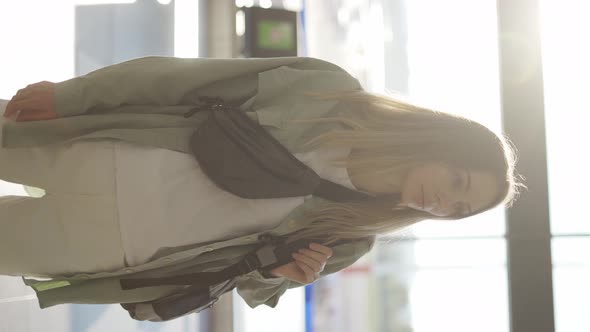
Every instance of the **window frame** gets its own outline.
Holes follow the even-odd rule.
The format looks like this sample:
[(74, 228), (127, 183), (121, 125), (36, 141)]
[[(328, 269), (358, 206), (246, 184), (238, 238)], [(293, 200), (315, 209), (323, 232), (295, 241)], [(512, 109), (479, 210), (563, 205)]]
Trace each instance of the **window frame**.
[[(545, 122), (543, 73), (541, 54), (539, 0), (497, 0), (498, 24), (499, 36), (511, 36), (499, 39), (500, 76), (503, 129), (518, 148), (518, 170), (526, 179), (527, 190), (513, 207), (506, 210), (510, 319), (510, 331), (526, 331), (549, 332), (555, 331), (551, 245), (551, 236), (549, 210), (547, 161)], [(522, 68), (527, 68), (527, 77), (523, 79)]]

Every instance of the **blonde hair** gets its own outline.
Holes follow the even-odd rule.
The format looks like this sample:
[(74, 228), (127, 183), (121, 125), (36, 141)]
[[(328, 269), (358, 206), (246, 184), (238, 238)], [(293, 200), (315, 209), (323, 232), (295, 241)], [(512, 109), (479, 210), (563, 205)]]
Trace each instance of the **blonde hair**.
[[(363, 153), (351, 153), (347, 161), (340, 161), (340, 166), (346, 166), (350, 172), (363, 173), (384, 176), (403, 173), (413, 166), (428, 162), (442, 162), (451, 166), (490, 172), (498, 179), (500, 193), (489, 206), (472, 214), (477, 214), (502, 203), (510, 205), (517, 195), (520, 184), (515, 173), (515, 150), (508, 139), (495, 134), (483, 125), (460, 116), (444, 113), (413, 105), (398, 98), (387, 97), (359, 90), (350, 92), (325, 95), (313, 94), (315, 98), (340, 100), (340, 104), (355, 109), (348, 116), (328, 117), (294, 121), (318, 123), (340, 123), (344, 129), (328, 131), (310, 139), (306, 144), (307, 149), (330, 147), (346, 147)], [(287, 236), (287, 243), (301, 239), (321, 239), (327, 246), (339, 240), (351, 240), (367, 238), (396, 231), (425, 219), (460, 219), (468, 216), (440, 218), (421, 211), (396, 206), (399, 201), (392, 200), (388, 201), (378, 199), (368, 202), (342, 203), (326, 202), (304, 213), (308, 226)]]

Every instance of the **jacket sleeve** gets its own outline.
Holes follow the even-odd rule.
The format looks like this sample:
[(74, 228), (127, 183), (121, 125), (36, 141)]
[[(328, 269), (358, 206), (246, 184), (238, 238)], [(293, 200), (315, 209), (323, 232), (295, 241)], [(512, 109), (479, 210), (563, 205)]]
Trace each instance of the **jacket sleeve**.
[(344, 71), (335, 65), (318, 59), (298, 57), (255, 59), (176, 58), (172, 57), (145, 57), (124, 62), (97, 70), (85, 75), (61, 82), (56, 84), (56, 112), (62, 117), (79, 115), (93, 110), (110, 109), (123, 105), (179, 105), (195, 94), (217, 96), (229, 101), (242, 100), (256, 94), (258, 73), (285, 66), (301, 69), (317, 69), (332, 71)]
[[(254, 308), (262, 304), (275, 308), (278, 303), (280, 297), (289, 289), (306, 285), (294, 282), (282, 277), (278, 278), (264, 278), (257, 270), (239, 278), (237, 285), (237, 292), (250, 307)], [(373, 237), (369, 240), (357, 241), (353, 243), (340, 245), (333, 248), (333, 255), (328, 261), (324, 270), (321, 274), (322, 277), (339, 271), (351, 265), (372, 249), (376, 239)]]

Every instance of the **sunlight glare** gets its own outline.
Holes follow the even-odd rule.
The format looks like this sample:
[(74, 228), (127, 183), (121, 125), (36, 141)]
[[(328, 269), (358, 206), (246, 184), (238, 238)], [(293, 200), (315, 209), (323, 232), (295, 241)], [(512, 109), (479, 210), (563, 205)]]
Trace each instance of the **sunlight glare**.
[(174, 34), (175, 32), (174, 43), (175, 47), (174, 56), (179, 57), (194, 58), (199, 56), (199, 4), (200, 0), (176, 0), (175, 3)]

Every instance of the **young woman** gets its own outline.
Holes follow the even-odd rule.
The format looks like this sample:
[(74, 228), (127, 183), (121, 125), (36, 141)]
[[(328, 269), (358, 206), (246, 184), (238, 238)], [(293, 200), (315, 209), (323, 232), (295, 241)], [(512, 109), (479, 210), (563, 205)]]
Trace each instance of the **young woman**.
[[(39, 82), (18, 91), (3, 111), (0, 178), (45, 189), (44, 197), (3, 197), (0, 207), (0, 274), (19, 275), (36, 290), (41, 308), (63, 303), (131, 303), (149, 301), (179, 291), (181, 287), (171, 285), (122, 290), (118, 282), (123, 278), (169, 276), (180, 271), (214, 271), (232, 264), (253, 248), (265, 234), (283, 238), (287, 243), (300, 239), (322, 239), (293, 255), (293, 262), (263, 273), (258, 270), (238, 278), (237, 291), (252, 308), (262, 303), (274, 307), (287, 288), (300, 286), (349, 266), (373, 247), (375, 235), (392, 232), (425, 219), (461, 219), (513, 200), (519, 185), (515, 177), (513, 151), (506, 141), (478, 123), (457, 116), (425, 109), (397, 100), (363, 91), (357, 80), (335, 65), (312, 58), (232, 59), (188, 59), (149, 57), (121, 63), (61, 83)], [(376, 197), (362, 202), (338, 203), (312, 196), (259, 199), (243, 199), (221, 189), (208, 179), (191, 153), (187, 141), (205, 118), (203, 113), (185, 117), (200, 96), (218, 97), (237, 105), (301, 161), (325, 179)], [(31, 278), (45, 277), (52, 280), (40, 281)]]

